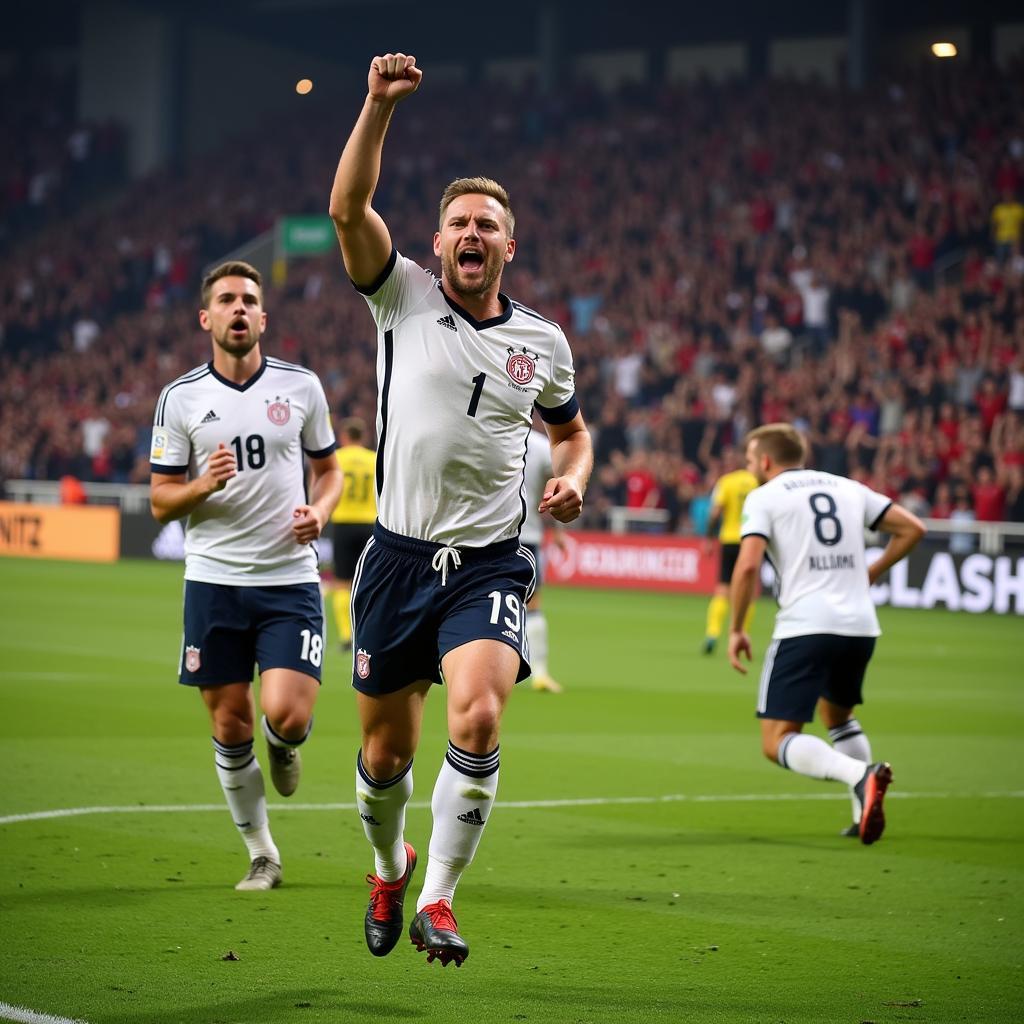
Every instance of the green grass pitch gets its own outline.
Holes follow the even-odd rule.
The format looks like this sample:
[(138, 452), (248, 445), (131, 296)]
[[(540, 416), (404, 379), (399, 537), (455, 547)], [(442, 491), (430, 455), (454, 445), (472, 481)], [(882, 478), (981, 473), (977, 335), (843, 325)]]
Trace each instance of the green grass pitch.
[[(273, 893), (235, 893), (246, 862), (214, 776), (206, 715), (197, 696), (174, 682), (180, 629), (181, 566), (128, 562), (109, 567), (10, 560), (0, 562), (0, 1019), (14, 1007), (95, 1024), (299, 1024), (318, 1022), (617, 1024), (624, 1022), (1015, 1022), (1024, 1019), (1024, 683), (1021, 618), (887, 610), (861, 716), (877, 755), (895, 765), (886, 836), (871, 849), (837, 836), (850, 815), (845, 791), (771, 767), (760, 755), (752, 702), (774, 610), (762, 600), (754, 627), (757, 660), (746, 679), (731, 672), (723, 654), (700, 656), (704, 599), (551, 589), (546, 592), (554, 673), (567, 687), (563, 696), (516, 691), (503, 727), (500, 805), (456, 897), (456, 912), (472, 952), (463, 969), (430, 965), (404, 940), (386, 960), (369, 957), (361, 933), (371, 858), (352, 804), (357, 727), (344, 657), (330, 656), (296, 807), (272, 798), (271, 824), (284, 857), (285, 884)], [(430, 791), (444, 748), (444, 693), (430, 699), (407, 836), (425, 855)], [(41, 811), (112, 807), (75, 816), (23, 818)]]

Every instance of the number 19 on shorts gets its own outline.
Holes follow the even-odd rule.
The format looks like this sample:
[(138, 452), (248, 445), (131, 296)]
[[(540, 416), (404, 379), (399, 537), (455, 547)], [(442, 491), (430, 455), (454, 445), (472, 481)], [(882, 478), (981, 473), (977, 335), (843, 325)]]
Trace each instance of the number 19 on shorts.
[(518, 597), (511, 593), (504, 595), (504, 601), (502, 601), (503, 595), (498, 591), (492, 591), (487, 595), (491, 602), (491, 610), (490, 621), (491, 625), (497, 625), (502, 615), (503, 607), (508, 614), (504, 615), (503, 624), (507, 630), (512, 631), (518, 640), (522, 626), (522, 613), (521, 604)]

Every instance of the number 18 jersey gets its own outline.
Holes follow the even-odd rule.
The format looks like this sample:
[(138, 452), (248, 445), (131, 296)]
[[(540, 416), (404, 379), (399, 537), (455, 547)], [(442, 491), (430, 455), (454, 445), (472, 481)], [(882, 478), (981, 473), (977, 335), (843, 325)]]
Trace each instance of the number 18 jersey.
[(151, 471), (194, 478), (205, 472), (211, 455), (222, 444), (234, 451), (238, 474), (194, 509), (187, 518), (185, 579), (194, 581), (230, 585), (266, 586), (316, 582), (319, 578), (316, 550), (311, 544), (299, 545), (292, 534), (293, 509), (306, 503), (303, 454), (322, 459), (335, 450), (335, 440), (326, 398), (320, 380), (308, 369), (266, 356), (258, 372), (242, 386), (225, 379), (207, 362), (164, 387), (157, 404), (152, 435)]
[(568, 423), (578, 412), (570, 348), (561, 327), (502, 295), (502, 314), (480, 322), (445, 295), (436, 277), (395, 251), (377, 282), (361, 290), (378, 325), (378, 393), (376, 482), (379, 520), (389, 530), (408, 537), (453, 546), (483, 547), (518, 535), (526, 513), (523, 489), (525, 455), (534, 403), (547, 423)]
[(881, 633), (869, 586), (864, 541), (865, 528), (873, 529), (891, 504), (891, 500), (853, 480), (814, 470), (786, 470), (747, 495), (743, 509), (742, 536), (761, 536), (767, 540), (767, 552), (779, 579), (779, 609), (772, 638), (778, 639), (813, 634), (833, 634), (847, 636), (877, 636)]

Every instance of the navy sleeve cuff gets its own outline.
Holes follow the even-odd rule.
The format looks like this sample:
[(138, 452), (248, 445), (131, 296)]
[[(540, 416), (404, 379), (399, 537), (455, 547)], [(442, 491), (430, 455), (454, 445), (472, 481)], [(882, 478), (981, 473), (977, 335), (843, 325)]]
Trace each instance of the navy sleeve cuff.
[(877, 530), (878, 525), (892, 506), (893, 502), (890, 501), (872, 523), (870, 524), (869, 529), (873, 531)]
[(352, 282), (355, 289), (364, 295), (372, 295), (381, 288), (388, 278), (393, 270), (397, 261), (397, 249), (393, 247), (388, 261), (376, 279), (369, 286), (362, 286)]
[(553, 409), (546, 408), (535, 403), (537, 409), (541, 417), (546, 423), (557, 424), (563, 424), (572, 421), (581, 410), (575, 394), (570, 400), (561, 406)]
[(303, 448), (303, 451), (306, 456), (312, 458), (323, 458), (333, 453), (338, 447), (336, 442), (332, 442), (330, 446), (318, 451), (313, 451)]
[(763, 539), (767, 542), (771, 539), (762, 533), (755, 531), (750, 531), (752, 532), (743, 533), (741, 539), (745, 539), (748, 537), (759, 537)]
[(167, 475), (182, 475), (188, 472), (188, 465), (180, 466), (170, 466), (153, 463), (151, 462), (151, 472)]

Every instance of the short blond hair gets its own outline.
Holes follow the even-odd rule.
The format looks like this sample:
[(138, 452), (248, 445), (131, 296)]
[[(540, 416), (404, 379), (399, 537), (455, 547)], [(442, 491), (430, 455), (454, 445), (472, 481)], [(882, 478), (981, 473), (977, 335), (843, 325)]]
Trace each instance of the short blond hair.
[(477, 176), (457, 179), (449, 184), (442, 194), (439, 211), (439, 226), (443, 226), (445, 214), (448, 207), (456, 198), (468, 194), (483, 194), (496, 200), (502, 207), (505, 212), (509, 238), (514, 236), (515, 218), (512, 211), (507, 190), (500, 183), (490, 178)]
[(802, 466), (807, 456), (807, 446), (802, 434), (790, 423), (772, 423), (757, 427), (746, 434), (745, 444), (755, 443), (759, 452), (769, 456), (776, 464), (784, 466)]

